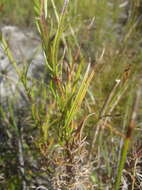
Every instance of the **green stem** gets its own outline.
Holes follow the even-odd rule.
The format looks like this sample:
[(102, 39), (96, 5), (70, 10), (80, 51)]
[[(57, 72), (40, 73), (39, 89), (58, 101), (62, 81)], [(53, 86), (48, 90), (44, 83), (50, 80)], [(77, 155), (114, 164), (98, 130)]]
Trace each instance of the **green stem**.
[(126, 163), (127, 153), (129, 148), (130, 138), (131, 137), (127, 138), (126, 137), (124, 144), (123, 145), (121, 157), (119, 164), (118, 169), (116, 180), (115, 186), (114, 190), (119, 190), (120, 189), (121, 177), (123, 172), (125, 161)]

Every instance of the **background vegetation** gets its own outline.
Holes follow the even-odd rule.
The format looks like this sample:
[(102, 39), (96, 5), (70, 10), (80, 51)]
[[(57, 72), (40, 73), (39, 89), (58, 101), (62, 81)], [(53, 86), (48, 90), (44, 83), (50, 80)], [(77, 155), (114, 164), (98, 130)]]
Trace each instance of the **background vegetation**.
[[(98, 190), (111, 189), (126, 189), (137, 190), (142, 188), (141, 137), (141, 89), (142, 91), (141, 70), (142, 53), (141, 46), (141, 10), (142, 2), (139, 0), (120, 1), (104, 0), (65, 1), (61, 0), (56, 1), (52, 0), (43, 1), (35, 0), (31, 1), (27, 0), (0, 0), (0, 8), (1, 26), (8, 24), (13, 25), (17, 25), (22, 28), (29, 27), (33, 28), (40, 35), (46, 62), (45, 74), (39, 82), (35, 80), (31, 86), (26, 73), (18, 70), (17, 63), (13, 61), (11, 53), (4, 38), (1, 35), (1, 44), (17, 73), (19, 77), (19, 83), (23, 85), (25, 95), (27, 99), (26, 105), (21, 108), (16, 107), (18, 100), (14, 96), (12, 100), (7, 100), (5, 107), (1, 103), (0, 110), (0, 185), (1, 189), (17, 190), (24, 189), (59, 189), (63, 190), (94, 189)], [(48, 81), (43, 79), (48, 78)]]

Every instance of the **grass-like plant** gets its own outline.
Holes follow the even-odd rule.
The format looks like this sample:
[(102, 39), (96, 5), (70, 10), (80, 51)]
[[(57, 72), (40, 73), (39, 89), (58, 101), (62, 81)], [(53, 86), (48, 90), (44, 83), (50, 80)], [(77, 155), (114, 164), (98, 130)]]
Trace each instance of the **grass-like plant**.
[[(32, 60), (25, 60), (19, 64), (15, 59), (12, 51), (7, 40), (1, 34), (0, 38), (2, 47), (12, 66), (18, 79), (16, 85), (14, 97), (8, 97), (0, 100), (1, 104), (0, 109), (0, 131), (4, 140), (0, 142), (2, 155), (0, 159), (0, 168), (3, 164), (0, 177), (3, 181), (2, 188), (23, 190), (35, 188), (70, 190), (95, 190), (113, 189), (116, 190), (123, 188), (134, 189), (140, 186), (141, 182), (137, 180), (138, 172), (138, 156), (134, 164), (132, 162), (134, 156), (132, 152), (133, 142), (140, 140), (139, 129), (136, 122), (141, 122), (139, 111), (141, 83), (137, 88), (137, 82), (140, 78), (138, 73), (142, 69), (140, 64), (142, 52), (139, 48), (139, 40), (140, 36), (139, 27), (140, 20), (139, 9), (139, 3), (131, 2), (115, 2), (104, 0), (100, 1), (94, 0), (79, 1), (63, 0), (56, 1), (52, 0), (32, 0), (32, 10), (35, 16), (35, 25), (41, 40), (42, 47), (42, 51), (44, 55), (43, 72), (40, 79), (33, 78), (29, 76), (30, 65), (33, 64)], [(0, 76), (9, 79), (4, 72), (0, 72)], [(23, 11), (23, 15), (30, 10), (20, 7)], [(6, 6), (3, 1), (0, 5), (2, 8)], [(15, 1), (18, 8), (21, 2)], [(21, 107), (19, 102), (24, 102)], [(136, 155), (141, 155), (139, 154), (136, 149)], [(9, 13), (4, 12), (3, 16)], [(22, 21), (24, 17), (18, 19)], [(14, 166), (14, 171), (10, 163)], [(22, 2), (27, 4), (26, 0)], [(129, 14), (127, 10), (129, 6)]]

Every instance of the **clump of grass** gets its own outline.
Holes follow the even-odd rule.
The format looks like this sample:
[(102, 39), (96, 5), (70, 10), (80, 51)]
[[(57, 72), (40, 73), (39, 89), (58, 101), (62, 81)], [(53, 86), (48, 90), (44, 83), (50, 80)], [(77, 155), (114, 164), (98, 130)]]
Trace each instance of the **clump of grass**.
[[(7, 108), (0, 107), (1, 125), (5, 127), (3, 134), (10, 142), (5, 144), (7, 148), (0, 162), (4, 164), (10, 160), (7, 158), (8, 148), (11, 152), (12, 162), (16, 169), (12, 173), (11, 168), (7, 168), (7, 176), (14, 176), (7, 179), (5, 172), (4, 181), (4, 188), (10, 189), (19, 187), (23, 189), (30, 188), (43, 188), (67, 190), (88, 189), (119, 189), (127, 184), (123, 182), (131, 183), (132, 190), (137, 186), (137, 180), (123, 180), (124, 172), (128, 169), (124, 166), (129, 157), (130, 141), (135, 139), (132, 133), (136, 134), (137, 126), (133, 127), (133, 122), (137, 120), (136, 116), (138, 113), (138, 103), (140, 98), (139, 91), (136, 90), (137, 77), (140, 69), (141, 53), (139, 49), (139, 43), (134, 41), (139, 39), (138, 28), (139, 19), (134, 18), (133, 13), (127, 18), (121, 18), (121, 14), (125, 12), (125, 4), (117, 2), (107, 1), (86, 1), (82, 2), (78, 1), (74, 2), (67, 0), (55, 2), (54, 0), (34, 0), (35, 23), (41, 39), (45, 60), (45, 76), (48, 80), (37, 81), (34, 79), (30, 82), (27, 76), (28, 68), (28, 64), (23, 72), (19, 68), (17, 63), (14, 59), (11, 51), (3, 37), (1, 39), (3, 48), (11, 63), (20, 81), (18, 85), (22, 86), (23, 92), (26, 99), (26, 104), (22, 107), (16, 109), (16, 99), (9, 99), (7, 103)], [(134, 179), (136, 179), (137, 163), (135, 162), (133, 171), (132, 171)], [(121, 23), (121, 19), (125, 19), (125, 24)], [(138, 94), (136, 99), (134, 93)], [(79, 10), (81, 15), (77, 15)], [(87, 8), (90, 10), (88, 15)], [(88, 52), (87, 56), (83, 55)]]
[[(58, 175), (51, 178), (54, 188), (65, 188), (75, 189), (81, 186), (90, 186), (89, 177), (91, 171), (89, 165), (85, 164), (86, 160), (85, 141), (84, 137), (80, 135), (80, 126), (74, 123), (75, 116), (76, 116), (81, 108), (81, 105), (87, 92), (89, 86), (94, 74), (94, 70), (89, 63), (87, 67), (83, 65), (85, 61), (82, 57), (79, 64), (75, 64), (72, 58), (72, 50), (69, 46), (63, 34), (66, 20), (67, 18), (67, 9), (69, 2), (64, 0), (64, 2), (61, 14), (58, 14), (53, 0), (52, 3), (57, 20), (57, 30), (51, 42), (51, 37), (53, 34), (52, 30), (50, 31), (48, 20), (49, 18), (47, 12), (47, 1), (35, 1), (34, 4), (36, 16), (36, 23), (41, 37), (43, 49), (44, 52), (47, 70), (50, 80), (49, 84), (40, 84), (42, 89), (42, 101), (38, 101), (38, 105), (36, 102), (37, 97), (36, 93), (38, 93), (35, 86), (30, 87), (26, 74), (23, 76), (7, 45), (6, 41), (2, 37), (2, 43), (6, 54), (13, 65), (25, 92), (26, 97), (28, 98), (31, 117), (33, 121), (34, 126), (39, 130), (40, 134), (35, 140), (36, 145), (44, 159), (51, 164), (52, 168)], [(20, 133), (17, 133), (17, 137), (20, 144), (18, 148), (19, 162), (24, 168), (23, 147)], [(66, 54), (60, 58), (58, 54), (61, 38), (65, 46), (63, 50)], [(11, 117), (13, 121), (13, 125), (18, 128), (13, 112), (11, 112)], [(20, 167), (20, 176), (25, 175), (25, 170)], [(26, 181), (23, 179), (21, 183), (23, 189), (26, 185)], [(68, 56), (69, 62), (64, 63), (64, 56)], [(63, 179), (59, 182), (58, 178)], [(53, 157), (55, 153), (57, 157)], [(45, 165), (46, 169), (49, 168)], [(81, 74), (84, 72), (84, 76)], [(62, 152), (59, 152), (61, 148)], [(81, 176), (79, 177), (79, 172)]]
[[(64, 1), (63, 8), (60, 15), (58, 15), (54, 1), (52, 1), (52, 5), (53, 5), (58, 24), (57, 30), (51, 45), (49, 42), (50, 38), (50, 31), (47, 24), (47, 19), (48, 19), (46, 6), (46, 2), (36, 2), (35, 7), (36, 12), (37, 24), (43, 43), (43, 47), (46, 59), (47, 67), (51, 80), (49, 85), (49, 89), (51, 93), (51, 99), (54, 105), (54, 109), (53, 114), (57, 113), (55, 122), (52, 118), (52, 114), (50, 115), (51, 119), (49, 118), (41, 127), (43, 134), (44, 140), (44, 144), (51, 141), (49, 136), (50, 128), (54, 128), (56, 131), (56, 136), (52, 136), (53, 141), (58, 144), (59, 148), (56, 150), (60, 156), (57, 157), (58, 162), (54, 162), (58, 165), (54, 166), (56, 171), (56, 175), (53, 179), (54, 188), (76, 189), (77, 187), (83, 185), (85, 189), (85, 183), (89, 184), (89, 176), (85, 170), (86, 174), (82, 175), (83, 168), (84, 160), (84, 156), (85, 152), (83, 150), (85, 145), (85, 141), (81, 135), (80, 139), (76, 139), (79, 134), (80, 136), (80, 126), (74, 124), (74, 119), (80, 109), (83, 100), (86, 94), (90, 83), (94, 75), (94, 71), (89, 64), (82, 79), (81, 78), (83, 67), (84, 60), (81, 60), (80, 64), (75, 66), (73, 60), (69, 62), (64, 63), (64, 56), (60, 61), (58, 57), (58, 52), (61, 38), (67, 50), (67, 57), (70, 51), (69, 57), (72, 51), (67, 43), (63, 33), (64, 31), (64, 23), (67, 16), (67, 8), (70, 1)], [(68, 68), (65, 73), (63, 64), (65, 64)], [(73, 166), (78, 162), (78, 167)], [(89, 173), (91, 168), (88, 168)], [(88, 181), (86, 183), (85, 177)], [(79, 172), (81, 176), (79, 178)], [(69, 59), (72, 59), (70, 56)], [(77, 155), (80, 154), (80, 156)]]

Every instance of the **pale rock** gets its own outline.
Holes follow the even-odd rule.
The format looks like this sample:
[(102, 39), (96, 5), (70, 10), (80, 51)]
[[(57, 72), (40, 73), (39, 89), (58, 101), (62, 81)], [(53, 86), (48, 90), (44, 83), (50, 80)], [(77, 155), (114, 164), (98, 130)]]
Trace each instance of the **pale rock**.
[[(44, 56), (42, 51), (40, 39), (32, 32), (21, 31), (20, 29), (14, 26), (5, 26), (1, 28), (1, 30), (2, 34), (7, 43), (12, 54), (17, 64), (17, 65), (21, 72), (23, 71), (25, 67), (29, 64), (28, 73), (29, 80), (33, 78), (34, 78), (38, 80), (44, 70), (45, 64)], [(16, 94), (17, 90), (22, 93), (23, 92), (23, 88), (19, 80), (18, 74), (17, 74), (13, 65), (9, 60), (4, 51), (2, 48), (2, 44), (0, 42), (0, 101), (3, 102), (4, 98), (8, 98), (12, 97)]]

